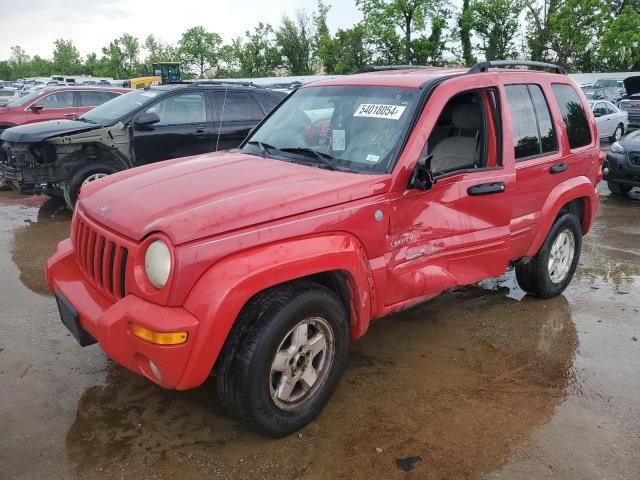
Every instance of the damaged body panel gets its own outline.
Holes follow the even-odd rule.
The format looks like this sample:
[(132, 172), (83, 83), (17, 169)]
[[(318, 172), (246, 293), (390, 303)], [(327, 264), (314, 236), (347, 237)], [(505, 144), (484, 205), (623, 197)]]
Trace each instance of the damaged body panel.
[(3, 136), (4, 141), (1, 149), (0, 160), (0, 173), (8, 184), (19, 192), (27, 194), (54, 193), (63, 189), (65, 182), (69, 181), (75, 172), (88, 162), (96, 162), (112, 164), (118, 171), (133, 166), (131, 161), (130, 138), (129, 130), (122, 122), (106, 127), (99, 127), (78, 121), (51, 122), (53, 128), (48, 132), (41, 131), (32, 136), (14, 129), (8, 130)]

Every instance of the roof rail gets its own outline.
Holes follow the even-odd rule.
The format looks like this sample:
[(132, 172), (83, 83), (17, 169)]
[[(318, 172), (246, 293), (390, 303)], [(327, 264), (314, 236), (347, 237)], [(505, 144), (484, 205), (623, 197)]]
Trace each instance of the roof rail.
[(519, 60), (495, 60), (491, 61), (488, 61), (477, 63), (470, 68), (468, 72), (470, 74), (480, 73), (488, 71), (488, 69), (493, 67), (498, 68), (506, 68), (518, 66), (523, 66), (551, 70), (559, 74), (567, 74), (566, 70), (561, 66), (549, 63), (533, 61)]
[(253, 82), (241, 81), (219, 80), (196, 80), (190, 83), (193, 85), (222, 85), (241, 86), (248, 87), (263, 88), (262, 86), (258, 85)]
[(355, 74), (375, 72), (395, 70), (417, 69), (424, 68), (431, 68), (430, 66), (420, 65), (390, 65), (388, 66), (373, 66), (365, 67), (361, 68), (355, 72)]

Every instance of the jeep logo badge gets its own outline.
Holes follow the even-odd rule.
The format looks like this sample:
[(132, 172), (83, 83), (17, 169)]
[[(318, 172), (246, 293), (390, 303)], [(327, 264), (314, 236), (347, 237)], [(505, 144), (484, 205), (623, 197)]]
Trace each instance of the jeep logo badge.
[(104, 205), (99, 209), (100, 213), (107, 215), (111, 213), (111, 211), (108, 205)]

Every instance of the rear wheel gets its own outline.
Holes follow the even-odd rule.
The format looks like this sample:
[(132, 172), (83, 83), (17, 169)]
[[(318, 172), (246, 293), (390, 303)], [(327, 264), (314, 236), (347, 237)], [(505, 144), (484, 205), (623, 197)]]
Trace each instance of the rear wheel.
[(609, 138), (611, 143), (618, 141), (623, 137), (624, 133), (624, 126), (621, 124), (619, 124), (611, 137)]
[(572, 213), (565, 213), (556, 220), (540, 250), (529, 262), (516, 267), (516, 277), (520, 286), (525, 292), (540, 298), (550, 298), (558, 295), (564, 291), (570, 282), (575, 272), (580, 257), (582, 238), (581, 226), (577, 218)]
[(69, 209), (73, 210), (82, 186), (100, 179), (106, 176), (117, 172), (119, 170), (110, 164), (91, 164), (80, 169), (75, 173), (70, 181), (63, 187), (64, 197), (66, 203)]
[(631, 191), (633, 187), (630, 185), (618, 183), (616, 182), (609, 181), (608, 180), (607, 185), (609, 189), (613, 194), (620, 195), (626, 195)]
[(320, 412), (332, 394), (344, 370), (347, 358), (349, 339), (347, 314), (344, 306), (333, 292), (320, 285), (305, 283), (275, 289), (261, 294), (249, 303), (240, 316), (225, 346), (217, 367), (217, 382), (220, 399), (227, 411), (259, 433), (273, 437), (281, 437), (294, 432), (313, 420)]

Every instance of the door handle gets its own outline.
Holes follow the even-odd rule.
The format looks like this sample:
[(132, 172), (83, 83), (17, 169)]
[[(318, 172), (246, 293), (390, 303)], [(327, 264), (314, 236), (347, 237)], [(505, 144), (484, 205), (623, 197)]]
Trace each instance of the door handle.
[(474, 196), (494, 194), (501, 193), (505, 191), (506, 187), (504, 182), (492, 182), (494, 183), (489, 183), (477, 185), (468, 188), (467, 192), (470, 196)]
[(550, 169), (550, 173), (553, 174), (557, 174), (566, 171), (568, 167), (566, 163), (558, 163), (560, 164), (553, 165)]
[(77, 114), (71, 113), (66, 113), (62, 115), (65, 117), (72, 117), (76, 115)]

